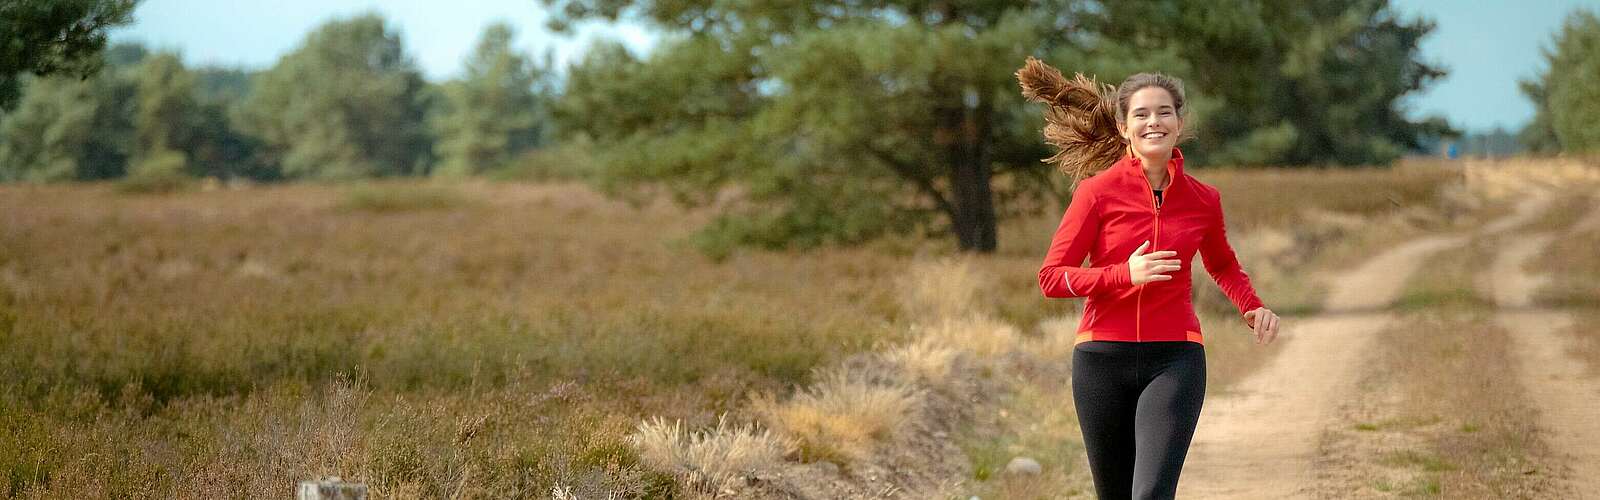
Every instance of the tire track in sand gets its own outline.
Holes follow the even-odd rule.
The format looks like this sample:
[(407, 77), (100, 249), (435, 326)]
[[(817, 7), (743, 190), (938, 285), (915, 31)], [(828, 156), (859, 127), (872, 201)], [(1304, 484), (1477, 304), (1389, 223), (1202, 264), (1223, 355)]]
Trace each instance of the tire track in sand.
[(1586, 375), (1584, 362), (1567, 355), (1572, 338), (1562, 333), (1576, 321), (1570, 312), (1530, 307), (1533, 293), (1548, 277), (1522, 270), (1523, 264), (1536, 257), (1556, 236), (1545, 233), (1507, 239), (1497, 254), (1489, 272), (1479, 284), (1488, 290), (1500, 309), (1496, 316), (1497, 323), (1511, 334), (1518, 368), (1517, 373), (1537, 413), (1537, 426), (1560, 464), (1557, 477), (1581, 498), (1600, 498), (1600, 423), (1600, 381)]

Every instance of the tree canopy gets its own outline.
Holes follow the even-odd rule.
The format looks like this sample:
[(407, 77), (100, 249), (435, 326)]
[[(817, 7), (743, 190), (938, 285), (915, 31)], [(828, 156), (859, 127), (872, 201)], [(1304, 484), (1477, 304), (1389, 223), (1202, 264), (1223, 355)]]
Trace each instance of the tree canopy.
[[(110, 66), (88, 78), (63, 74), (41, 77), (25, 75), (27, 90), (14, 109), (0, 120), (0, 181), (18, 181), (39, 182), (108, 179), (123, 176), (127, 171), (127, 161), (135, 150), (136, 136), (134, 118), (138, 85), (129, 74), (146, 56), (144, 50), (113, 52), (120, 56), (111, 64), (102, 61), (95, 64)], [(97, 54), (91, 57), (99, 59), (112, 54)]]
[(443, 98), (431, 122), (438, 138), (434, 147), (440, 163), (434, 171), (435, 175), (471, 175), (503, 167), (519, 154), (540, 144), (545, 123), (543, 91), (544, 71), (525, 55), (514, 50), (511, 44), (515, 31), (509, 24), (495, 23), (487, 27), (465, 65), (465, 76), (460, 80), (446, 83), (442, 88)]
[(236, 120), (242, 130), (260, 140), (266, 162), (279, 165), (285, 178), (343, 178), (426, 173), (431, 161), (431, 137), (424, 122), (428, 96), (420, 73), (405, 52), (399, 37), (376, 13), (326, 23), (310, 34), (302, 45), (280, 59), (275, 66), (253, 78), (252, 90), (237, 110)]
[(8, 0), (0, 3), (0, 52), (0, 111), (12, 109), (21, 95), (22, 77), (26, 75), (44, 76), (60, 73), (86, 78), (100, 68), (102, 60), (96, 56), (106, 45), (106, 30), (110, 27), (127, 23), (138, 0)]
[(1554, 38), (1553, 45), (1544, 50), (1547, 67), (1537, 78), (1520, 82), (1523, 92), (1535, 105), (1535, 117), (1521, 135), (1531, 150), (1547, 153), (1562, 152), (1591, 153), (1600, 152), (1600, 131), (1593, 126), (1594, 111), (1600, 112), (1600, 19), (1593, 11), (1579, 10), (1569, 15)]
[(1138, 48), (1169, 48), (1195, 68), (1183, 76), (1192, 88), (1222, 104), (1205, 115), (1196, 155), (1212, 163), (1268, 165), (1331, 164), (1353, 165), (1386, 164), (1418, 146), (1422, 137), (1455, 133), (1440, 117), (1417, 122), (1406, 118), (1399, 99), (1419, 91), (1445, 74), (1444, 70), (1420, 59), (1419, 43), (1435, 26), (1425, 19), (1404, 20), (1383, 0), (1320, 0), (1297, 2), (1227, 0), (1217, 1), (1105, 2), (1099, 28), (1108, 38)]

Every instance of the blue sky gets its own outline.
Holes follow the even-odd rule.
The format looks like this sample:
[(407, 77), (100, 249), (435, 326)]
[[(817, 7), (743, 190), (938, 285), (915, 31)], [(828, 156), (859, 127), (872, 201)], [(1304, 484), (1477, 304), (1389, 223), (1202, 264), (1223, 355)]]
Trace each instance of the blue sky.
[[(459, 0), (446, 3), (434, 0), (280, 0), (269, 2), (226, 0), (144, 0), (135, 12), (135, 23), (112, 33), (114, 41), (140, 41), (157, 48), (178, 50), (190, 65), (211, 64), (265, 68), (296, 46), (308, 31), (330, 19), (370, 11), (380, 11), (403, 35), (406, 45), (430, 80), (443, 80), (459, 73), (462, 58), (470, 51), (484, 25), (497, 19), (505, 19), (520, 29), (516, 46), (533, 54), (552, 53), (559, 66), (581, 55), (582, 49), (598, 36), (621, 40), (640, 51), (648, 50), (654, 37), (648, 30), (638, 26), (587, 25), (575, 35), (552, 35), (543, 29), (545, 17), (539, 0)], [(1600, 0), (1390, 0), (1401, 15), (1430, 17), (1438, 27), (1423, 43), (1424, 59), (1445, 66), (1451, 73), (1427, 91), (1405, 102), (1413, 116), (1443, 115), (1457, 126), (1477, 132), (1498, 126), (1516, 130), (1532, 118), (1533, 108), (1517, 89), (1517, 80), (1535, 75), (1544, 68), (1540, 49), (1547, 46), (1568, 12), (1578, 8), (1600, 9)]]
[(1541, 48), (1549, 47), (1567, 14), (1580, 8), (1600, 11), (1600, 0), (1391, 0), (1397, 11), (1406, 16), (1425, 16), (1436, 22), (1436, 30), (1423, 40), (1422, 51), (1425, 60), (1445, 67), (1450, 73), (1426, 92), (1413, 98), (1409, 103), (1414, 115), (1441, 114), (1457, 126), (1472, 131), (1482, 131), (1498, 125), (1513, 130), (1524, 126), (1534, 115), (1532, 104), (1519, 92), (1517, 80), (1536, 76), (1546, 68)]
[(373, 11), (381, 13), (402, 35), (406, 48), (430, 80), (444, 80), (460, 73), (463, 59), (472, 49), (484, 27), (495, 20), (506, 20), (519, 30), (515, 46), (539, 57), (551, 50), (559, 65), (578, 55), (594, 38), (605, 37), (623, 41), (638, 50), (647, 50), (654, 38), (645, 29), (633, 25), (614, 27), (596, 23), (584, 26), (574, 35), (554, 35), (544, 30), (545, 17), (540, 0), (277, 0), (266, 2), (235, 0), (142, 0), (136, 10), (134, 22), (111, 33), (112, 41), (140, 41), (154, 48), (178, 50), (189, 65), (208, 64), (265, 68), (298, 45), (309, 31), (328, 20)]

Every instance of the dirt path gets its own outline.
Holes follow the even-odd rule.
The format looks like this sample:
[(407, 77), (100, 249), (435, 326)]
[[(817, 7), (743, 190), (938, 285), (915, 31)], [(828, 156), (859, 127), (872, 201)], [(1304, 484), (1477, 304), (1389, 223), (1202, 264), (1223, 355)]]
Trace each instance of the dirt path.
[[(1322, 314), (1302, 318), (1284, 317), (1282, 352), (1254, 375), (1237, 384), (1235, 393), (1207, 400), (1180, 484), (1180, 498), (1278, 498), (1311, 496), (1319, 436), (1354, 385), (1361, 356), (1377, 332), (1394, 319), (1386, 310), (1401, 294), (1406, 283), (1431, 254), (1468, 242), (1470, 235), (1441, 235), (1422, 238), (1393, 248), (1348, 272), (1336, 274)], [(1549, 196), (1524, 196), (1511, 213), (1485, 225), (1476, 236), (1502, 234), (1535, 221), (1552, 204)], [(1528, 296), (1527, 288), (1507, 288), (1506, 296)], [(1518, 250), (1519, 262), (1541, 247)], [(1537, 287), (1535, 282), (1515, 284), (1521, 287)], [(1592, 438), (1580, 443), (1600, 442)]]
[(1564, 465), (1561, 479), (1583, 498), (1600, 498), (1600, 423), (1600, 381), (1586, 375), (1584, 363), (1566, 354), (1572, 339), (1560, 332), (1568, 328), (1574, 320), (1571, 314), (1558, 310), (1528, 309), (1532, 295), (1546, 277), (1522, 270), (1522, 265), (1546, 247), (1555, 235), (1539, 234), (1508, 239), (1497, 255), (1487, 279), (1481, 282), (1502, 309), (1496, 317), (1498, 323), (1514, 335), (1515, 357), (1520, 368), (1518, 374), (1538, 414), (1538, 425), (1551, 449)]
[(1523, 194), (1511, 214), (1486, 224), (1480, 231), (1479, 235), (1494, 235), (1504, 233), (1519, 228), (1535, 221), (1547, 211), (1554, 201), (1553, 197), (1548, 193), (1547, 189), (1530, 184), (1526, 184), (1516, 189)]
[(1375, 335), (1390, 321), (1392, 315), (1381, 310), (1398, 298), (1406, 282), (1430, 254), (1464, 243), (1464, 236), (1436, 236), (1419, 239), (1391, 249), (1350, 272), (1339, 274), (1341, 281), (1334, 283), (1326, 303), (1326, 313), (1310, 317), (1284, 317), (1282, 352), (1252, 376), (1240, 382), (1230, 394), (1206, 402), (1180, 485), (1180, 498), (1280, 498), (1303, 496), (1313, 477), (1310, 465), (1317, 452), (1317, 439), (1343, 394), (1352, 389), (1360, 356)]
[[(1593, 209), (1585, 217), (1575, 224), (1569, 231), (1574, 233), (1581, 232), (1600, 230), (1600, 209)], [(1592, 195), (1590, 199), (1590, 207), (1600, 206), (1600, 195)]]

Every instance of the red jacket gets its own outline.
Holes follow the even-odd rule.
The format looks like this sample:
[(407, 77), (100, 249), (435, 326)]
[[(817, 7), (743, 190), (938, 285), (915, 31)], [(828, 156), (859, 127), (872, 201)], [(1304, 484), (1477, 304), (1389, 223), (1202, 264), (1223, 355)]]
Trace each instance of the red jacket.
[[(1208, 271), (1241, 314), (1263, 305), (1227, 241), (1219, 191), (1184, 173), (1182, 153), (1175, 148), (1167, 169), (1170, 182), (1164, 190), (1159, 209), (1140, 160), (1128, 154), (1108, 169), (1079, 182), (1038, 274), (1042, 294), (1053, 298), (1087, 297), (1075, 344), (1091, 340), (1130, 341), (1189, 341), (1202, 343), (1201, 329), (1191, 301), (1191, 265), (1198, 250)], [(1173, 249), (1182, 268), (1169, 274), (1173, 279), (1132, 286), (1128, 258), (1144, 241), (1151, 241), (1146, 253)], [(1079, 267), (1088, 256), (1088, 267)]]

